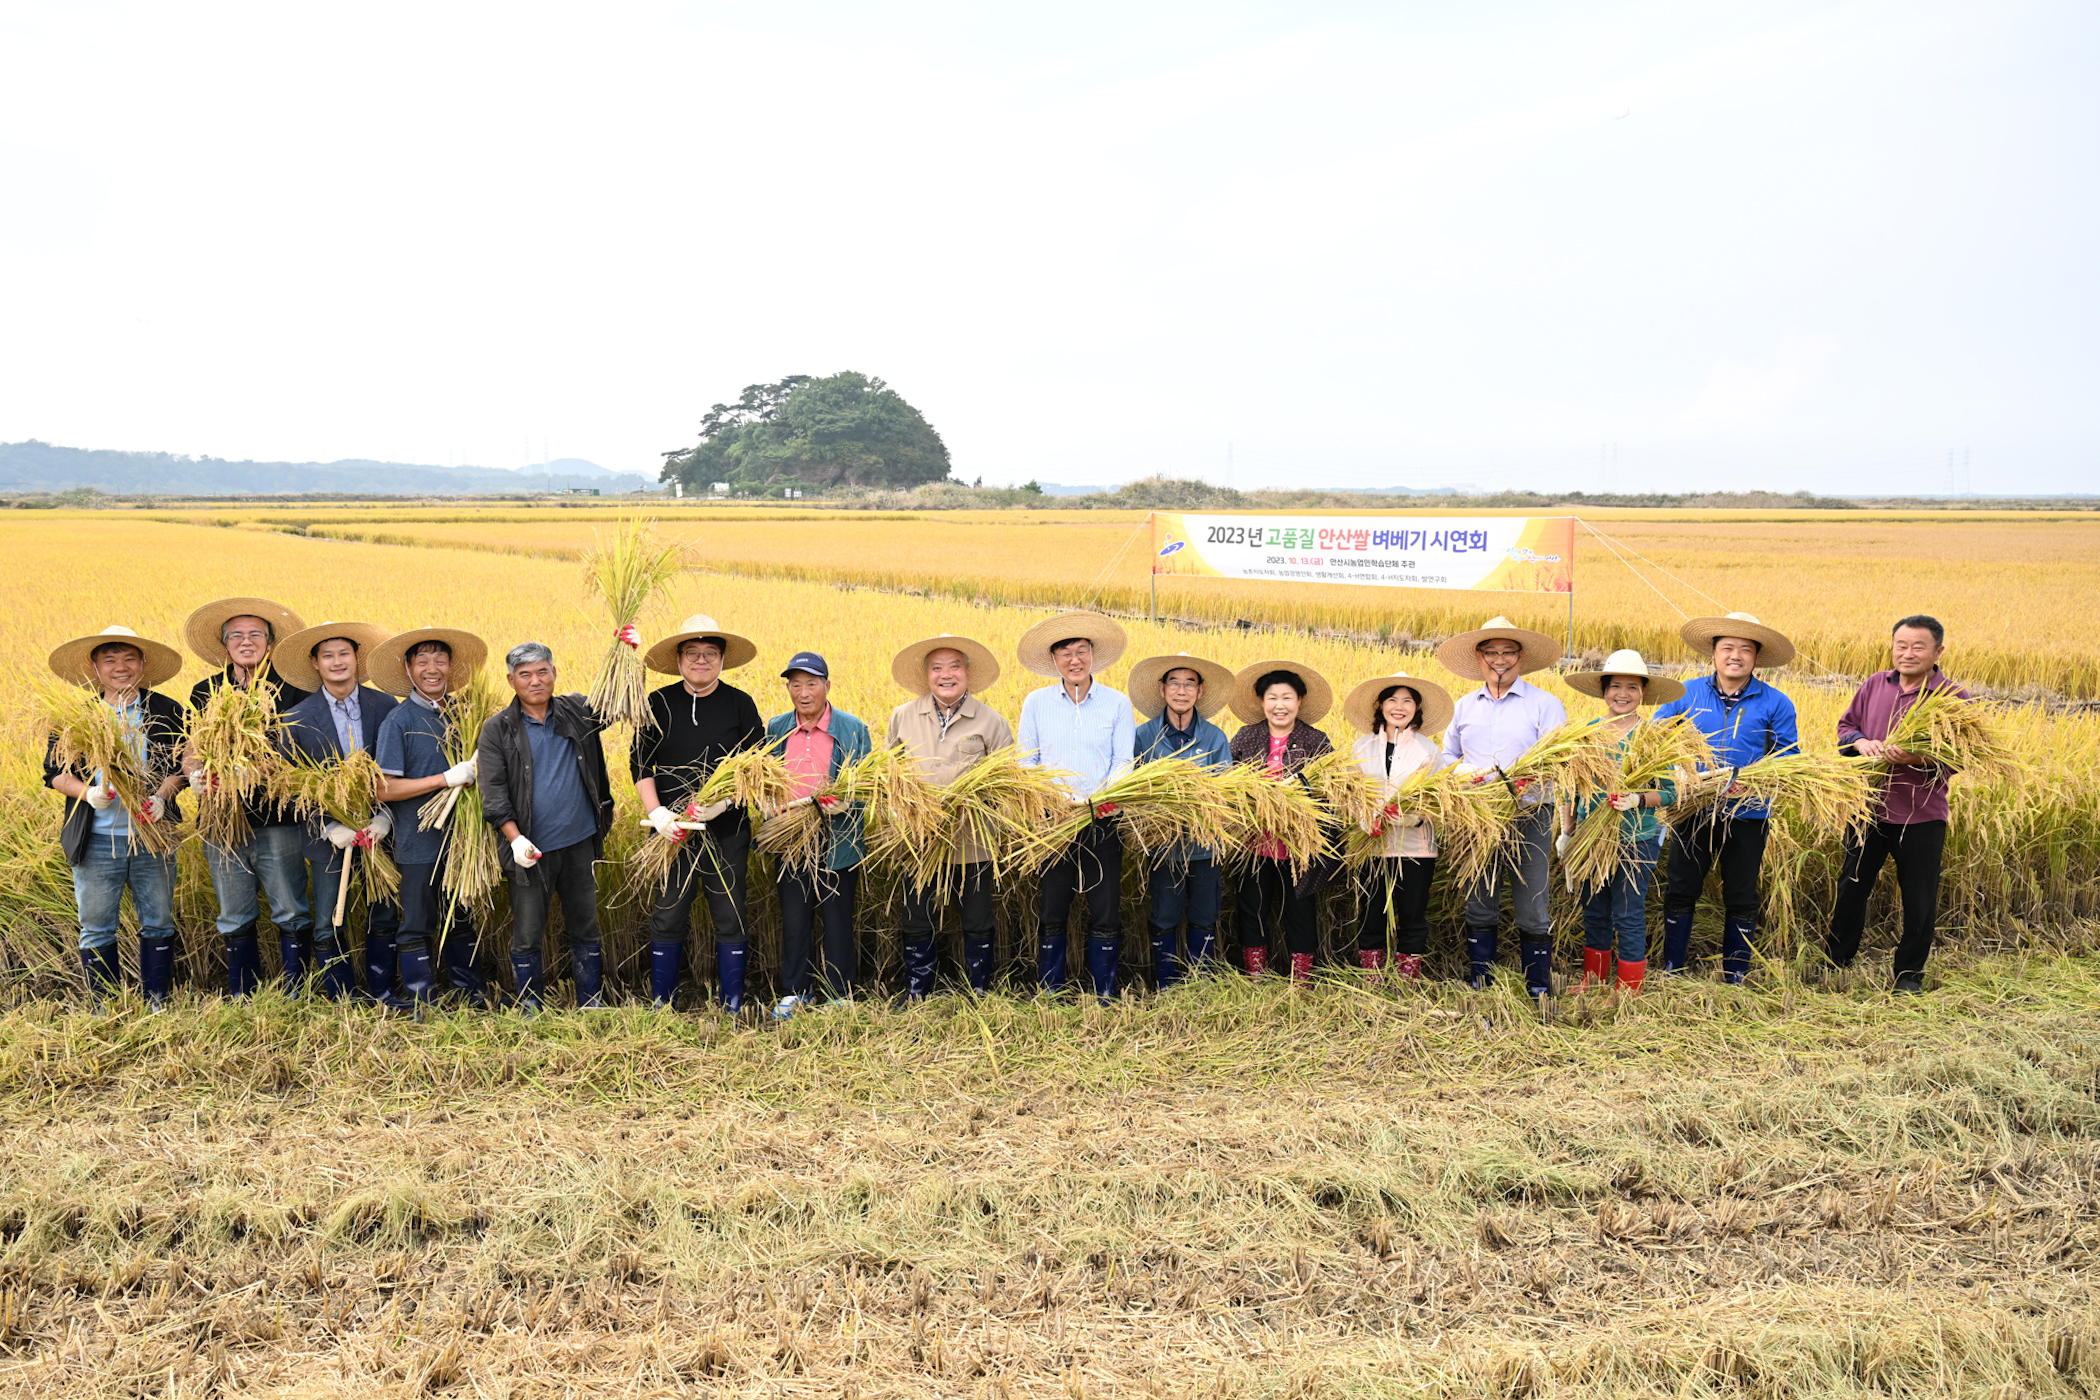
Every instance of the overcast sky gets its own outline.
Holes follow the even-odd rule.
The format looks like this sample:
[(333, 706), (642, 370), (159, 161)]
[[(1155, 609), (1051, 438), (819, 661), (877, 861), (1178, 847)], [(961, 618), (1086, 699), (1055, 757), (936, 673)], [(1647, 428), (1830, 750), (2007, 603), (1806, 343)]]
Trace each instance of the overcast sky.
[(568, 455), (652, 473), (712, 403), (787, 373), (878, 374), (928, 414), (966, 479), (1116, 482), (1159, 471), (1235, 484), (2099, 491), (2100, 7), (2083, 0), (1518, 4), (596, 5), (0, 3), (0, 438), (293, 461), (359, 457), (504, 466)]

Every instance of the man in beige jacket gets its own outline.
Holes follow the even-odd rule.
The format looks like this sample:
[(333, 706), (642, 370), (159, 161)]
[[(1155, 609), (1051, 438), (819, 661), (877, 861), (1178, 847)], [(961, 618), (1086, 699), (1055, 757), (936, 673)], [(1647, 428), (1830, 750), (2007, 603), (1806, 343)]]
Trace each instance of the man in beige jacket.
[[(946, 784), (990, 754), (1015, 742), (1008, 722), (973, 694), (997, 682), (1001, 669), (991, 649), (972, 639), (944, 634), (908, 646), (893, 659), (893, 678), (916, 697), (893, 710), (885, 743), (902, 744), (919, 760), (921, 774), (932, 784)], [(964, 968), (972, 988), (980, 994), (989, 990), (993, 967), (995, 928), (989, 854), (965, 836), (950, 860), (956, 879), (951, 882), (961, 905)], [(919, 1000), (932, 992), (936, 970), (935, 935), (944, 912), (944, 890), (907, 883), (903, 892), (902, 945), (909, 998)]]

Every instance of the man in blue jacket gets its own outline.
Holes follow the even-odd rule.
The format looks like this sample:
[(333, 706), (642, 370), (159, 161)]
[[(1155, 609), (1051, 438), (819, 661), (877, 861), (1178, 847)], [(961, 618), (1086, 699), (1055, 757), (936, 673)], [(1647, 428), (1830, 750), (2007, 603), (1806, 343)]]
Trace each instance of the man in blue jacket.
[[(1149, 717), (1135, 732), (1135, 760), (1137, 764), (1179, 757), (1211, 770), (1231, 766), (1230, 739), (1208, 717), (1230, 701), (1234, 674), (1229, 667), (1184, 653), (1144, 659), (1133, 668), (1127, 685), (1134, 708)], [(1216, 927), (1221, 905), (1221, 882), (1215, 850), (1186, 841), (1166, 854), (1149, 874), (1149, 928), (1155, 983), (1162, 991), (1180, 981), (1185, 967), (1201, 972), (1214, 957)], [(1187, 921), (1186, 964), (1177, 955), (1177, 941), (1185, 915)]]
[[(1796, 652), (1788, 638), (1744, 612), (1724, 616), (1692, 618), (1680, 630), (1686, 645), (1713, 658), (1714, 672), (1687, 682), (1685, 695), (1657, 710), (1656, 721), (1688, 714), (1711, 744), (1720, 764), (1732, 772), (1772, 755), (1799, 751), (1797, 717), (1791, 698), (1755, 676), (1756, 669), (1785, 666)], [(1724, 911), (1722, 962), (1725, 981), (1741, 985), (1751, 968), (1760, 907), (1760, 875), (1768, 828), (1769, 809), (1732, 782), (1722, 800), (1671, 832), (1664, 903), (1663, 973), (1676, 975), (1686, 968), (1696, 905), (1709, 874), (1717, 864), (1721, 874)]]
[[(382, 723), (398, 702), (367, 683), (370, 652), (392, 635), (388, 629), (364, 622), (325, 622), (292, 634), (280, 643), (273, 662), (289, 684), (312, 693), (283, 716), (287, 740), (298, 754), (311, 761), (329, 761), (352, 751), (375, 752)], [(324, 817), (307, 821), (304, 852), (311, 874), (315, 966), (324, 996), (339, 1000), (357, 990), (342, 930), (335, 922), (339, 891), (353, 848), (370, 850), (391, 832), (391, 814), (375, 803), (370, 824), (360, 832)], [(379, 1001), (393, 998), (399, 908), (384, 902), (369, 907), (365, 948), (366, 994)]]
[(859, 867), (864, 857), (862, 825), (859, 811), (822, 792), (845, 766), (870, 752), (870, 735), (863, 721), (830, 705), (828, 663), (816, 652), (795, 653), (782, 673), (793, 708), (767, 722), (766, 742), (794, 775), (798, 795), (790, 805), (816, 804), (828, 835), (823, 868), (811, 873), (782, 868), (777, 880), (783, 923), (783, 996), (773, 1015), (784, 1021), (809, 1004), (814, 922), (823, 920), (825, 980), (832, 998), (849, 998), (858, 973), (854, 913)]

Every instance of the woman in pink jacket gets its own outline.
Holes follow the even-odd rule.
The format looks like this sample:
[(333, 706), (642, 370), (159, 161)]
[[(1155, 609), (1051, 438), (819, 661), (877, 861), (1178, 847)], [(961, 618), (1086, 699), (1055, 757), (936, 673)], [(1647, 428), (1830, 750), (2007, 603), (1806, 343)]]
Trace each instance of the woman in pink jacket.
[[(1382, 973), (1390, 955), (1395, 973), (1409, 981), (1420, 980), (1428, 933), (1426, 913), (1437, 852), (1433, 830), (1417, 815), (1395, 813), (1370, 832), (1384, 839), (1384, 852), (1367, 870), (1358, 940), (1359, 966), (1375, 974)], [(1440, 745), (1432, 739), (1450, 723), (1454, 707), (1449, 692), (1431, 682), (1398, 673), (1363, 681), (1344, 701), (1344, 715), (1363, 735), (1352, 752), (1365, 772), (1380, 781), (1386, 794), (1417, 770), (1441, 768), (1445, 761)]]

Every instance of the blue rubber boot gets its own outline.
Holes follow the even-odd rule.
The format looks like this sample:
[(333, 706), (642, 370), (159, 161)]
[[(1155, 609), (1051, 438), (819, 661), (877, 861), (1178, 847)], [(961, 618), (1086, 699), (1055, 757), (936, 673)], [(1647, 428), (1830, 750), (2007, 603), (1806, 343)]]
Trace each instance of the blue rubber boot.
[(281, 984), (287, 996), (297, 995), (301, 989), (305, 976), (304, 940), (300, 933), (281, 933), (279, 937), (281, 964)]
[(227, 984), (228, 997), (236, 999), (245, 998), (257, 990), (261, 982), (258, 943), (255, 925), (249, 924), (229, 935), (226, 942)]
[(1686, 969), (1695, 911), (1680, 911), (1666, 911), (1664, 916), (1662, 970), (1667, 975), (1680, 974)]
[(732, 944), (717, 941), (718, 973), (723, 1008), (732, 1014), (740, 1013), (744, 1005), (746, 976), (748, 961), (748, 942)]
[(397, 952), (400, 981), (405, 992), (407, 1005), (419, 1018), (432, 1002), (435, 994), (435, 976), (431, 954), (427, 943), (421, 943), (413, 946), (405, 945), (398, 946)]
[(1188, 974), (1200, 975), (1211, 970), (1216, 958), (1216, 935), (1214, 929), (1190, 927), (1187, 932), (1187, 953), (1186, 970)]
[(371, 1000), (395, 1008), (406, 1005), (394, 992), (398, 961), (397, 940), (395, 934), (367, 933), (363, 948), (365, 995)]
[(358, 992), (350, 954), (341, 947), (340, 940), (334, 937), (317, 938), (315, 944), (315, 961), (317, 965), (321, 994), (329, 1000), (342, 1001)]
[(121, 970), (116, 945), (112, 943), (98, 947), (79, 949), (85, 983), (93, 1008), (100, 1010), (105, 998), (116, 995), (121, 989)]
[(1089, 938), (1087, 952), (1088, 970), (1096, 993), (1103, 1005), (1107, 1005), (1113, 999), (1120, 956), (1120, 939)]
[(1751, 920), (1729, 918), (1724, 921), (1722, 949), (1723, 980), (1732, 985), (1743, 985), (1754, 963), (1754, 938), (1757, 924)]
[(1163, 931), (1155, 927), (1150, 930), (1150, 940), (1153, 970), (1157, 989), (1164, 992), (1181, 980), (1183, 970), (1176, 949), (1176, 935), (1171, 931)]
[(1498, 952), (1498, 931), (1494, 928), (1477, 928), (1469, 927), (1466, 931), (1469, 959), (1469, 982), (1475, 990), (1485, 990), (1494, 984), (1493, 968)]
[(682, 941), (652, 941), (649, 946), (652, 1005), (658, 1009), (669, 1009), (673, 1006), (680, 981), (686, 945)]
[(578, 1009), (602, 1009), (605, 1005), (602, 994), (602, 944), (575, 944), (570, 948)]
[(1068, 939), (1061, 930), (1054, 936), (1047, 930), (1039, 934), (1038, 959), (1039, 982), (1043, 990), (1055, 994), (1063, 991), (1067, 980), (1067, 951)]
[(150, 1010), (157, 1011), (163, 1010), (172, 992), (175, 951), (175, 941), (172, 935), (140, 938), (140, 965), (142, 989)]
[(966, 937), (963, 942), (963, 958), (966, 975), (974, 992), (981, 995), (989, 992), (993, 969), (995, 945), (991, 939), (972, 939)]
[(1551, 977), (1553, 957), (1553, 945), (1549, 943), (1526, 943), (1521, 946), (1527, 992), (1534, 999), (1552, 994)]
[(461, 993), (471, 1005), (481, 1009), (488, 1004), (487, 982), (475, 966), (475, 939), (470, 929), (457, 926), (444, 936), (435, 960), (443, 967), (445, 980), (450, 989)]
[(913, 1001), (922, 1000), (933, 993), (936, 978), (937, 958), (934, 940), (930, 938), (902, 943), (902, 951), (906, 980), (906, 997)]
[(522, 1014), (533, 1015), (543, 1009), (543, 985), (542, 954), (535, 952), (510, 954), (516, 989), (517, 1003)]

